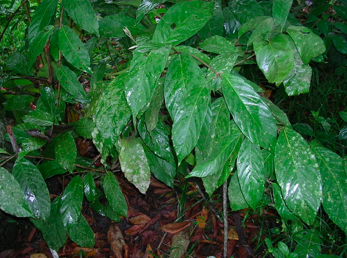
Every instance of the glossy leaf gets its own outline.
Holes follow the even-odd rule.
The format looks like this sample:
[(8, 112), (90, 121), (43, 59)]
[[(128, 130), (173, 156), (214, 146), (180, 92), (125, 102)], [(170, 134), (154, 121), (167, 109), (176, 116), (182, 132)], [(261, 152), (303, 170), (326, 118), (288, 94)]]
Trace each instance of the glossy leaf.
[(287, 19), (290, 9), (292, 6), (293, 0), (275, 0), (273, 3), (272, 12), (273, 10), (273, 16), (275, 23), (280, 25), (282, 31), (286, 23)]
[(277, 131), (275, 120), (272, 116), (268, 108), (251, 86), (249, 81), (242, 77), (236, 74), (222, 74), (223, 84), (223, 90), (224, 98), (230, 111), (233, 116), (234, 120), (244, 135), (254, 143), (259, 145), (264, 148), (269, 148), (276, 139)]
[(288, 118), (285, 112), (283, 111), (277, 106), (268, 99), (264, 97), (262, 97), (263, 102), (268, 106), (271, 112), (277, 123), (277, 124), (284, 125), (288, 127), (291, 127), (291, 123), (290, 123)]
[(274, 21), (272, 17), (269, 17), (265, 16), (264, 19), (260, 20), (259, 22), (250, 36), (248, 40), (247, 45), (248, 46), (252, 45), (254, 41), (261, 40), (263, 39), (265, 35), (271, 31), (274, 27)]
[(57, 141), (55, 145), (55, 155), (58, 163), (61, 167), (70, 172), (72, 172), (75, 168), (74, 164), (77, 156), (77, 151), (74, 139), (73, 138), (69, 132), (64, 132), (66, 133), (61, 134), (57, 137)]
[(150, 101), (152, 97), (158, 80), (161, 74), (165, 67), (169, 53), (170, 49), (169, 47), (163, 47), (151, 51), (147, 54), (136, 52), (131, 63), (131, 68), (129, 72), (128, 78), (125, 82), (125, 93), (127, 101), (132, 111), (134, 119), (138, 114)]
[(67, 61), (80, 70), (87, 72), (91, 72), (90, 63), (90, 58), (88, 52), (79, 38), (75, 32), (69, 27), (64, 25), (59, 32), (59, 48), (62, 54), (66, 59)]
[(319, 165), (323, 188), (323, 206), (330, 219), (343, 230), (347, 233), (347, 223), (344, 218), (344, 214), (346, 214), (347, 208), (347, 190), (346, 173), (344, 163), (342, 158), (335, 153), (330, 150), (323, 147), (315, 146), (312, 149), (317, 159)]
[(83, 87), (79, 82), (77, 77), (76, 74), (67, 67), (62, 65), (58, 70), (57, 73), (57, 77), (62, 87), (70, 94), (71, 94), (74, 99), (79, 102), (84, 103), (90, 102), (90, 97)]
[(89, 1), (79, 0), (62, 0), (62, 4), (70, 17), (71, 17), (73, 21), (79, 25), (83, 30), (85, 30), (90, 33), (93, 34), (99, 35), (99, 25), (95, 14), (90, 2)]
[(163, 79), (159, 79), (156, 87), (155, 88), (152, 99), (144, 115), (144, 121), (148, 132), (150, 133), (154, 130), (157, 125), (159, 118), (159, 112), (162, 107), (164, 99), (164, 76)]
[(78, 219), (77, 224), (72, 225), (68, 230), (68, 232), (69, 238), (79, 246), (84, 247), (94, 247), (95, 243), (95, 239), (93, 231), (86, 220), (82, 214)]
[(61, 167), (58, 163), (57, 160), (52, 160), (54, 161), (48, 161), (44, 163), (39, 165), (38, 168), (40, 171), (44, 179), (47, 179), (56, 175), (58, 175), (66, 173), (66, 170)]
[(228, 194), (230, 206), (233, 211), (235, 211), (247, 208), (249, 207), (249, 205), (245, 199), (240, 187), (239, 180), (237, 174), (238, 173), (236, 170), (236, 172), (231, 178), (228, 189)]
[(122, 171), (123, 171), (126, 178), (135, 185), (135, 186), (141, 193), (145, 194), (149, 186), (150, 182), (150, 171), (147, 159), (142, 145), (139, 139), (133, 138), (124, 138), (120, 140), (120, 144), (121, 150), (120, 149), (119, 159)]
[(267, 41), (259, 40), (254, 40), (254, 49), (256, 56), (257, 63), (259, 67), (262, 71), (267, 79), (271, 83), (281, 83), (289, 74), (293, 67), (294, 57), (292, 52), (287, 50), (290, 49), (290, 38), (285, 35), (280, 34), (272, 38)]
[(276, 177), (281, 189), (283, 197), (288, 207), (295, 215), (299, 216), (302, 220), (308, 224), (312, 224), (314, 220), (322, 198), (322, 192), (321, 177), (319, 173), (319, 168), (315, 156), (304, 139), (294, 130), (284, 127), (277, 141), (275, 151), (275, 167)]
[(8, 172), (4, 167), (0, 167), (0, 195), (2, 196), (0, 199), (0, 209), (9, 214), (13, 215), (17, 217), (33, 217), (34, 215), (29, 207), (28, 203), (25, 197), (26, 197), (20, 185), (16, 180), (12, 174)]
[(264, 168), (263, 166), (264, 174), (265, 179), (272, 178), (274, 178), (274, 154), (271, 152), (265, 149), (262, 149), (261, 151), (264, 163)]
[(242, 25), (238, 32), (238, 38), (239, 38), (246, 33), (256, 28), (262, 21), (272, 17), (264, 16), (258, 16), (251, 19)]
[(88, 173), (84, 178), (83, 183), (84, 181), (84, 193), (86, 197), (89, 202), (94, 202), (98, 199), (99, 191), (95, 184), (93, 176), (92, 177), (91, 173)]
[(136, 35), (137, 34), (145, 29), (142, 24), (138, 23), (136, 23), (135, 19), (134, 19), (122, 14), (114, 14), (116, 15), (107, 16), (102, 19), (99, 21), (100, 31), (100, 35), (107, 38), (112, 37), (122, 37), (126, 36), (123, 30), (125, 27), (129, 29), (132, 35)]
[(17, 161), (21, 159), (30, 152), (38, 149), (45, 145), (47, 142), (46, 140), (38, 138), (31, 137), (26, 139), (22, 142), (22, 147), (20, 153), (19, 151)]
[(313, 229), (312, 229), (305, 233), (301, 238), (295, 239), (297, 241), (297, 245), (293, 253), (297, 255), (299, 256), (297, 257), (303, 256), (307, 257), (308, 256), (316, 257), (321, 254), (321, 248), (322, 244), (321, 233)]
[(28, 204), (33, 215), (37, 218), (46, 220), (49, 216), (50, 212), (50, 201), (49, 192), (47, 188), (46, 184), (40, 172), (36, 167), (36, 166), (29, 161), (25, 159), (21, 159), (20, 161), (17, 160), (13, 168), (12, 172), (14, 177), (19, 183), (23, 191)]
[(139, 23), (148, 12), (149, 14), (149, 12), (160, 4), (166, 1), (164, 0), (144, 0), (138, 7), (136, 11), (136, 22)]
[(95, 126), (93, 121), (91, 118), (87, 119), (81, 118), (83, 119), (79, 119), (75, 125), (75, 129), (78, 135), (79, 135), (86, 139), (92, 139), (92, 133), (94, 129)]
[(203, 40), (216, 35), (223, 35), (224, 31), (224, 19), (222, 7), (220, 2), (216, 1), (214, 3), (214, 10), (211, 19), (199, 30), (198, 34), (199, 38)]
[(68, 185), (65, 189), (63, 194), (61, 198), (60, 213), (61, 213), (64, 226), (68, 231), (72, 227), (77, 224), (79, 219), (81, 215), (81, 211), (83, 198), (83, 184), (81, 176), (75, 176)]
[(56, 12), (58, 1), (59, 0), (44, 0), (38, 6), (35, 11), (28, 29), (28, 37), (30, 45), (31, 43), (36, 36), (40, 33), (45, 26), (49, 25), (51, 21), (53, 16)]
[(127, 78), (127, 73), (118, 77), (109, 84), (104, 91), (100, 99), (94, 116), (95, 128), (92, 134), (94, 143), (102, 155), (102, 162), (105, 163), (106, 159), (109, 155), (115, 158), (115, 144), (117, 143), (119, 136), (129, 121), (131, 116), (131, 112), (126, 100), (124, 92), (124, 82)]
[(189, 2), (182, 2), (175, 5), (168, 10), (156, 28), (153, 38), (154, 43), (159, 43), (177, 45), (181, 43), (195, 34), (202, 28), (211, 17), (214, 6), (213, 2), (191, 1)]
[(175, 50), (181, 53), (185, 53), (198, 58), (197, 60), (196, 58), (194, 58), (195, 60), (198, 64), (202, 64), (198, 59), (208, 64), (212, 61), (211, 60), (207, 55), (203, 53), (199, 50), (195, 48), (189, 46), (179, 45), (180, 46), (175, 46)]
[(107, 173), (104, 178), (102, 185), (103, 189), (104, 189), (105, 195), (113, 211), (122, 216), (126, 216), (127, 214), (127, 204), (125, 200), (124, 196), (121, 190), (118, 182), (115, 177), (111, 172), (107, 172)]
[(35, 124), (38, 126), (52, 126), (53, 124), (54, 117), (50, 114), (44, 111), (38, 110), (38, 109), (31, 112), (22, 118), (24, 122), (29, 123)]
[(205, 40), (201, 43), (200, 42), (199, 47), (203, 50), (211, 53), (220, 54), (228, 53), (233, 52), (238, 52), (238, 49), (234, 46), (235, 45), (223, 37), (219, 36), (216, 35)]
[(318, 36), (312, 32), (309, 28), (298, 26), (290, 26), (286, 30), (294, 42), (304, 64), (308, 64), (312, 58), (316, 57), (324, 53), (326, 50), (323, 40)]
[(54, 29), (54, 26), (50, 25), (43, 28), (32, 41), (32, 42), (30, 45), (28, 52), (28, 66), (31, 67), (34, 63), (36, 60), (37, 56), (41, 54), (49, 38), (52, 34)]
[(50, 87), (47, 87), (43, 86), (40, 93), (41, 95), (39, 99), (36, 104), (37, 110), (41, 110), (46, 112), (49, 114), (54, 115), (56, 111), (55, 101), (56, 102), (55, 94), (54, 90)]
[(274, 183), (273, 185), (272, 183), (273, 189), (273, 195), (275, 203), (275, 207), (280, 216), (285, 219), (294, 220), (298, 219), (288, 208), (283, 198), (280, 186), (278, 184)]
[(263, 193), (264, 189), (265, 177), (263, 168), (264, 164), (261, 152), (259, 147), (247, 139), (244, 139), (238, 154), (237, 163), (238, 170), (237, 174), (239, 181), (240, 187), (242, 191), (244, 197), (248, 204), (255, 210), (257, 204), (262, 198)]

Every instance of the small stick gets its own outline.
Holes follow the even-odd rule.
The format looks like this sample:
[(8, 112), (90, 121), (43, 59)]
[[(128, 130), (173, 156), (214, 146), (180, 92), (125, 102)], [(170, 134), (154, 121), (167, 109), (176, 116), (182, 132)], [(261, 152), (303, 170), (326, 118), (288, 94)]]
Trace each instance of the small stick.
[(18, 154), (19, 152), (19, 148), (14, 135), (12, 129), (11, 125), (7, 125), (6, 128), (9, 135), (9, 136), (13, 150), (15, 154)]

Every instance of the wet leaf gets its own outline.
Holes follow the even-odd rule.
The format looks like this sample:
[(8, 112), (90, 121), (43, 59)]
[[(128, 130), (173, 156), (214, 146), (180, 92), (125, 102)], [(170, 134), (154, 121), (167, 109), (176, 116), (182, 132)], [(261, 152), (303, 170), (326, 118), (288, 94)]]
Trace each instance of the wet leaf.
[(83, 119), (79, 119), (75, 125), (75, 129), (78, 134), (79, 135), (86, 139), (91, 139), (92, 137), (92, 133), (94, 129), (95, 125), (92, 119), (87, 119), (81, 118)]
[(244, 209), (249, 207), (249, 205), (246, 201), (240, 187), (239, 180), (237, 174), (238, 172), (236, 171), (234, 175), (231, 178), (231, 179), (229, 183), (228, 192), (229, 201), (231, 209), (235, 211)]
[(89, 202), (93, 202), (97, 200), (99, 196), (100, 195), (97, 187), (96, 187), (94, 179), (90, 172), (89, 174), (86, 174), (83, 180), (84, 184), (84, 193), (86, 197)]
[(281, 31), (282, 31), (286, 23), (289, 12), (292, 6), (293, 0), (275, 0), (273, 3), (273, 7), (272, 12), (273, 10), (273, 16), (275, 23), (279, 24), (281, 27)]
[(75, 168), (74, 164), (77, 156), (77, 151), (74, 139), (73, 138), (69, 132), (65, 132), (65, 133), (59, 135), (57, 138), (55, 146), (55, 156), (59, 165), (66, 170), (70, 171), (68, 172), (72, 172)]
[(272, 184), (273, 188), (273, 195), (275, 203), (275, 207), (281, 217), (285, 219), (293, 220), (297, 220), (298, 218), (290, 211), (285, 202), (282, 195), (281, 189), (278, 184)]
[(118, 182), (115, 177), (111, 172), (107, 172), (102, 184), (105, 194), (106, 197), (112, 210), (122, 216), (126, 216), (127, 214), (127, 204), (125, 200), (124, 196), (121, 190)]
[(68, 234), (71, 240), (77, 244), (78, 245), (84, 247), (94, 247), (95, 241), (95, 239), (93, 231), (86, 220), (82, 214), (78, 219), (77, 223), (68, 228)]
[(223, 37), (217, 35), (209, 38), (208, 38), (201, 43), (199, 45), (200, 48), (205, 51), (217, 54), (223, 54), (233, 52), (238, 52), (237, 48), (234, 46), (235, 45)]
[(40, 171), (42, 175), (45, 180), (54, 176), (66, 173), (66, 170), (61, 167), (58, 163), (57, 160), (52, 160), (54, 161), (48, 161), (44, 163), (39, 165), (38, 168)]

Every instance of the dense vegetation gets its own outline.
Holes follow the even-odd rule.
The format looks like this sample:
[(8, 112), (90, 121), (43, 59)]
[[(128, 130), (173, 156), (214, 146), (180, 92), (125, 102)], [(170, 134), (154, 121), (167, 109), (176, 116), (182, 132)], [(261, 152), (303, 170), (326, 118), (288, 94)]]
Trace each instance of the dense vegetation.
[[(277, 232), (269, 231), (254, 240), (258, 246), (267, 246), (258, 252), (276, 257), (333, 257), (346, 253), (345, 236), (347, 229), (347, 193), (346, 166), (347, 114), (345, 110), (347, 70), (347, 2), (274, 0), (270, 1), (243, 0), (223, 1), (162, 1), (158, 0), (106, 1), (66, 0), (20, 1), (1, 0), (1, 55), (0, 86), (1, 124), (0, 143), (0, 209), (11, 216), (28, 218), (41, 232), (53, 254), (65, 244), (67, 236), (79, 246), (93, 247), (95, 243), (94, 234), (81, 211), (83, 202), (87, 202), (97, 212), (116, 222), (127, 216), (128, 204), (115, 174), (120, 173), (137, 188), (140, 194), (146, 194), (153, 176), (171, 188), (177, 188), (178, 182), (202, 182), (206, 194), (212, 198), (222, 191), (231, 211), (263, 216), (262, 211), (269, 209), (279, 215)], [(68, 180), (62, 191), (54, 194), (48, 190), (46, 182), (51, 178)]]

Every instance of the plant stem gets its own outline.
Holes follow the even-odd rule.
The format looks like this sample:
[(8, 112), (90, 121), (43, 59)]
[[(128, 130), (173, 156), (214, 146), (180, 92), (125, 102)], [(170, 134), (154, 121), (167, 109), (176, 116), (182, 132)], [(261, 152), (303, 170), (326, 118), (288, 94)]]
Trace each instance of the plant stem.
[(224, 228), (224, 244), (223, 257), (226, 258), (228, 257), (228, 253), (227, 255), (228, 249), (228, 199), (227, 195), (228, 187), (228, 181), (226, 180), (223, 184), (223, 210)]
[(6, 159), (6, 160), (1, 163), (0, 166), (1, 168), (3, 166), (8, 162), (14, 158), (17, 157), (17, 154), (15, 154), (7, 158)]
[(248, 60), (254, 57), (255, 55), (256, 54), (252, 54), (252, 55), (243, 60), (239, 62), (234, 65), (235, 66), (239, 65)]

